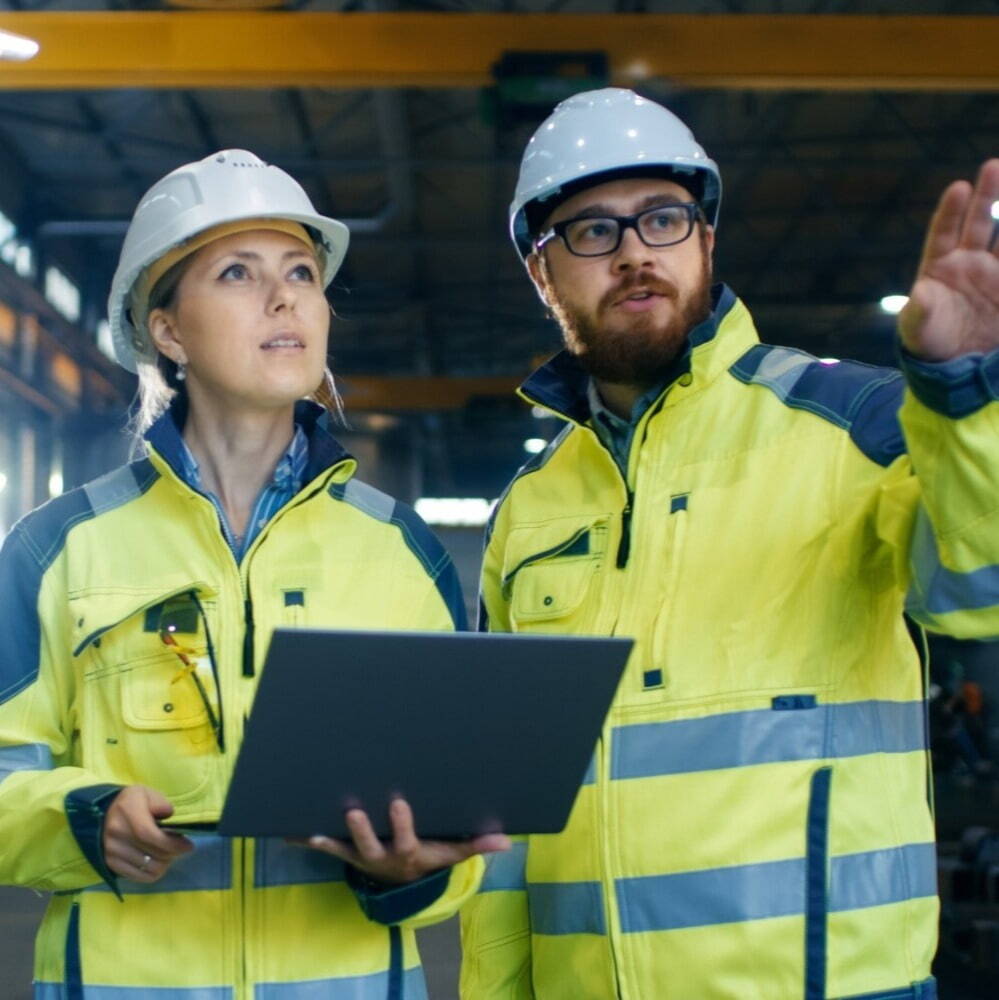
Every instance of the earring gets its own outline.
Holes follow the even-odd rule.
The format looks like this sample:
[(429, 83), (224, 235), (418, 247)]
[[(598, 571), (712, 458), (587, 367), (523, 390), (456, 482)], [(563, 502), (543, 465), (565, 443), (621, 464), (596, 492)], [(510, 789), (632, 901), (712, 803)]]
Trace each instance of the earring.
[(186, 364), (181, 362), (177, 362), (177, 370), (175, 375), (176, 381), (184, 381), (186, 378)]

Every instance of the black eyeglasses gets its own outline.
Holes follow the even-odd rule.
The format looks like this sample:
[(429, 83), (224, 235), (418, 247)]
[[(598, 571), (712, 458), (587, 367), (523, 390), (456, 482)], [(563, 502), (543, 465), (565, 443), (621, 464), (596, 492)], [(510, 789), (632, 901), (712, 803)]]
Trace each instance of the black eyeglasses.
[(534, 248), (537, 253), (551, 239), (559, 237), (572, 255), (584, 257), (602, 256), (616, 251), (620, 245), (625, 230), (632, 227), (646, 246), (658, 248), (674, 245), (685, 241), (690, 235), (701, 210), (696, 201), (655, 207), (631, 216), (579, 217), (555, 223), (535, 241)]

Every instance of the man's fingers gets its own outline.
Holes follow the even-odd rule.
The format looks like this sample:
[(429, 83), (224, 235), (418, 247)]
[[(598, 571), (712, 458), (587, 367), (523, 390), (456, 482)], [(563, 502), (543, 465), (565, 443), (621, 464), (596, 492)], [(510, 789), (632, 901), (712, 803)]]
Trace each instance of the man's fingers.
[(999, 198), (999, 157), (985, 162), (979, 172), (966, 214), (960, 241), (961, 246), (968, 249), (990, 249), (996, 221), (992, 215), (992, 206)]
[(920, 274), (934, 261), (956, 248), (960, 242), (967, 209), (972, 193), (971, 185), (966, 181), (954, 181), (943, 193), (929, 225), (919, 268)]

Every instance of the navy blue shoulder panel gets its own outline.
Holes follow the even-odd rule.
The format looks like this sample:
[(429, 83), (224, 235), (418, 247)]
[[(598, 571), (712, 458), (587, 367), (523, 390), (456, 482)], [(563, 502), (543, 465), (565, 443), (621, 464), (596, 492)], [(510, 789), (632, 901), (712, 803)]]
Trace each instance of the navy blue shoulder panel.
[(38, 617), (38, 596), (44, 574), (62, 551), (69, 531), (75, 526), (110, 508), (112, 496), (121, 503), (148, 490), (158, 475), (150, 462), (144, 459), (121, 468), (85, 487), (73, 490), (32, 511), (15, 524), (0, 550), (0, 605), (4, 610), (4, 626), (0, 631), (0, 703), (10, 699), (32, 683), (38, 675), (40, 648), (40, 625)]
[(377, 520), (393, 525), (399, 529), (409, 549), (414, 554), (436, 586), (450, 613), (456, 631), (467, 631), (467, 615), (459, 579), (450, 555), (419, 515), (410, 507), (356, 478), (352, 478), (342, 483), (333, 483), (329, 488), (330, 495), (353, 506)]
[(866, 456), (880, 465), (887, 466), (906, 450), (898, 418), (904, 390), (904, 379), (898, 370), (848, 361), (824, 362), (804, 352), (788, 348), (759, 344), (747, 351), (730, 369), (732, 375), (746, 384), (765, 386), (789, 407), (811, 412), (848, 431), (855, 444)]

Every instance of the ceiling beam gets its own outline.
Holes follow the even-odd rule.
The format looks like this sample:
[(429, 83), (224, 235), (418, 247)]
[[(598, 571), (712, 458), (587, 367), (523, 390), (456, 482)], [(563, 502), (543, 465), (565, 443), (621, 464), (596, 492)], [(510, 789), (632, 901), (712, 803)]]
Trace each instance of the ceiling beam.
[(0, 89), (37, 89), (299, 87), (482, 87), (492, 83), (492, 67), (506, 51), (605, 51), (614, 83), (627, 85), (657, 80), (693, 88), (943, 90), (999, 90), (999, 20), (996, 16), (520, 14), (245, 12), (13, 12), (0, 14), (0, 26), (41, 42), (40, 55), (25, 63), (0, 63)]
[(461, 409), (474, 397), (511, 396), (529, 371), (525, 365), (524, 374), (517, 376), (401, 376), (345, 375), (337, 378), (337, 384), (348, 412), (370, 411), (379, 412), (415, 411), (428, 412)]

